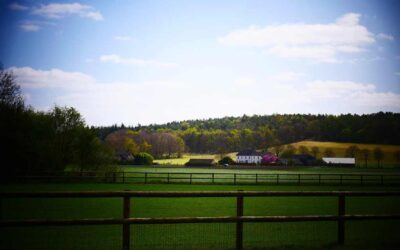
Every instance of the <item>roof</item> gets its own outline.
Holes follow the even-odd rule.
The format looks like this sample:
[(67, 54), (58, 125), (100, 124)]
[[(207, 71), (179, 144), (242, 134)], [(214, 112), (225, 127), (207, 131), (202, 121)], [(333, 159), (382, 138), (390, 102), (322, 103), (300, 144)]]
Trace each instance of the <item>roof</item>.
[(188, 165), (189, 164), (212, 164), (214, 163), (214, 159), (189, 159)]
[(238, 151), (237, 156), (263, 156), (263, 153), (259, 152), (258, 152), (255, 150), (244, 150), (239, 152)]
[(323, 157), (322, 160), (327, 163), (330, 164), (355, 164), (355, 158), (346, 158), (330, 157)]

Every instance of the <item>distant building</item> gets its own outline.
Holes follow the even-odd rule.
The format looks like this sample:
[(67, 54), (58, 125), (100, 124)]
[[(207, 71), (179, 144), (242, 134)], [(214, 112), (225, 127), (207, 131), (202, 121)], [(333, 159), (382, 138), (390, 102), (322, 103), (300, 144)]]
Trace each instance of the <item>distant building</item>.
[(275, 154), (268, 152), (266, 153), (262, 156), (262, 158), (261, 163), (266, 165), (275, 164), (279, 161), (279, 159)]
[(191, 159), (184, 165), (189, 166), (214, 166), (216, 164), (214, 160), (215, 159)]
[(355, 167), (355, 158), (348, 158), (330, 157), (323, 157), (322, 159), (324, 163), (330, 166), (338, 166), (351, 167)]
[(284, 159), (280, 159), (280, 162), (285, 165), (306, 166), (315, 165), (316, 163), (316, 158), (311, 155), (307, 154), (295, 154), (288, 158)]
[(263, 154), (254, 150), (245, 150), (238, 152), (236, 156), (237, 156), (236, 162), (240, 164), (260, 164), (262, 159)]

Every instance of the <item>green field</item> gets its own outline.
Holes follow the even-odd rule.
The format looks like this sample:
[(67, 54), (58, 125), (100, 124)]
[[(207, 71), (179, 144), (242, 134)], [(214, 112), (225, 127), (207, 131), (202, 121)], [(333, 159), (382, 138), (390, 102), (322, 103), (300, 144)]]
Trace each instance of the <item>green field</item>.
[(191, 183), (204, 184), (249, 184), (274, 185), (278, 184), (283, 185), (347, 185), (369, 185), (392, 184), (400, 184), (400, 169), (394, 168), (376, 169), (354, 168), (303, 167), (261, 167), (257, 169), (247, 169), (243, 167), (220, 168), (184, 167), (176, 167), (166, 166), (162, 167), (154, 166), (145, 167), (131, 166), (122, 166), (123, 173), (117, 174), (113, 182), (150, 183), (178, 183), (187, 184)]
[[(394, 248), (400, 244), (398, 233), (400, 229), (399, 221), (360, 221), (346, 223), (346, 244), (342, 247), (335, 245), (336, 237), (336, 222), (266, 223), (244, 223), (244, 245), (246, 249), (313, 249), (318, 248), (359, 249)], [(75, 226), (67, 227), (1, 228), (1, 236), (0, 249), (121, 249), (121, 226)], [(131, 225), (132, 249), (234, 249), (235, 224), (212, 224), (154, 225)], [(122, 216), (122, 200), (117, 198), (102, 199), (98, 198), (77, 198), (73, 199), (2, 199), (2, 216), (6, 219), (51, 218), (105, 218)], [(130, 190), (192, 191), (207, 190), (295, 190), (400, 190), (400, 187), (332, 186), (259, 186), (193, 185), (91, 184), (25, 184), (13, 185), (0, 185), (0, 192), (9, 191), (63, 191)], [(235, 198), (134, 198), (131, 202), (131, 216), (136, 217), (216, 216), (235, 216)], [(337, 214), (337, 199), (332, 197), (317, 198), (311, 197), (262, 197), (257, 198), (245, 198), (244, 215), (300, 215)], [(346, 198), (347, 213), (397, 213), (400, 208), (400, 198), (386, 197)]]

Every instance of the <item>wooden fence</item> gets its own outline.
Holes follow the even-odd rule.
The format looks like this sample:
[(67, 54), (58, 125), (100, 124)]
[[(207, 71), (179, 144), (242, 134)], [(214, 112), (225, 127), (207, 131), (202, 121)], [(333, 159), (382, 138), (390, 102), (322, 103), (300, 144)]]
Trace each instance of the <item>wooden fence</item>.
[[(338, 244), (344, 244), (345, 240), (345, 221), (356, 220), (383, 220), (400, 219), (400, 214), (346, 214), (346, 209), (345, 205), (346, 197), (366, 197), (393, 196), (400, 197), (400, 192), (396, 191), (377, 191), (373, 192), (355, 191), (209, 191), (187, 192), (127, 191), (97, 192), (40, 192), (8, 193), (0, 193), (0, 199), (3, 200), (10, 198), (104, 198), (118, 197), (123, 199), (123, 218), (67, 219), (48, 220), (44, 219), (16, 220), (0, 220), (0, 227), (48, 226), (94, 225), (122, 225), (122, 246), (123, 250), (129, 250), (131, 245), (130, 240), (130, 224), (170, 224), (193, 223), (236, 223), (236, 249), (243, 249), (243, 224), (249, 222), (256, 223), (323, 221), (337, 221), (337, 240)], [(236, 216), (202, 217), (149, 218), (130, 218), (131, 198), (137, 198), (139, 197), (143, 198), (152, 197), (166, 198), (173, 197), (178, 198), (191, 197), (236, 197)], [(243, 216), (244, 197), (316, 197), (337, 197), (337, 214), (333, 215), (282, 216)]]
[(207, 173), (185, 172), (152, 172), (147, 172), (55, 172), (50, 172), (46, 174), (31, 174), (27, 176), (22, 176), (6, 180), (21, 181), (67, 182), (80, 181), (110, 182), (115, 183), (157, 183), (208, 184), (229, 184), (233, 185), (242, 184), (263, 184), (278, 185), (282, 184), (301, 185), (400, 185), (400, 174), (363, 174), (351, 173), (347, 174), (315, 173), (281, 173), (277, 174), (263, 173)]

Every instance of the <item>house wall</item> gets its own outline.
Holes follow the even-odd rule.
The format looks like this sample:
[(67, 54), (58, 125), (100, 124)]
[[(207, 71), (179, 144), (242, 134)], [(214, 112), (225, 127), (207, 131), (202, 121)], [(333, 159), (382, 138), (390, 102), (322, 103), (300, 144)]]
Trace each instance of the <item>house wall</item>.
[(260, 164), (261, 162), (262, 157), (260, 156), (237, 156), (237, 158), (236, 162), (239, 163), (243, 163), (256, 164)]

